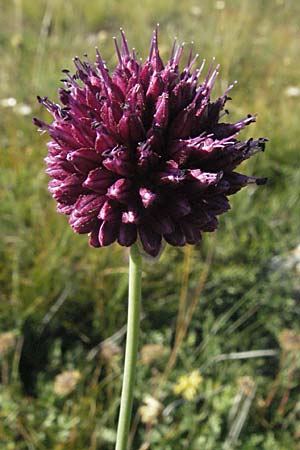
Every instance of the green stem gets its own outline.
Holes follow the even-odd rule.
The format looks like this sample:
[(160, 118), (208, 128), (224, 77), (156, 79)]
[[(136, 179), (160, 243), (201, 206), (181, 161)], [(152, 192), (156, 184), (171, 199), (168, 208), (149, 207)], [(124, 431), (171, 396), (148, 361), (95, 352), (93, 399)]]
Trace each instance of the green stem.
[(119, 418), (115, 450), (127, 450), (127, 446), (133, 402), (133, 394), (135, 379), (136, 364), (137, 360), (138, 342), (140, 319), (141, 289), (142, 259), (136, 244), (130, 248), (129, 271), (129, 282), (128, 305), (127, 333), (123, 382)]

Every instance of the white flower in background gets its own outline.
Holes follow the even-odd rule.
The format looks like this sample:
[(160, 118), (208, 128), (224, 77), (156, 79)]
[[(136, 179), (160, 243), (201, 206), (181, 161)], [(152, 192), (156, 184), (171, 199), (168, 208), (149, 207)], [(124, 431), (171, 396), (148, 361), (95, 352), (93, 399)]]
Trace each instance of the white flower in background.
[(29, 105), (22, 103), (18, 103), (16, 99), (13, 97), (9, 97), (0, 100), (0, 106), (4, 108), (12, 108), (14, 112), (15, 112), (20, 115), (27, 116), (25, 115), (29, 115), (32, 113), (32, 109)]
[(15, 108), (14, 107), (14, 111), (21, 115), (26, 116), (31, 114), (32, 112), (32, 108), (28, 105), (21, 103), (23, 104), (17, 104)]
[(283, 256), (277, 256), (273, 257), (271, 263), (271, 267), (274, 269), (279, 269), (283, 271), (295, 270), (300, 273), (300, 244), (297, 245), (297, 246), (285, 255)]
[(299, 97), (300, 95), (300, 87), (298, 86), (288, 86), (285, 90), (285, 95), (288, 97)]
[(6, 108), (15, 107), (17, 103), (17, 100), (15, 98), (11, 97), (7, 98), (5, 98), (0, 100), (0, 104), (1, 106)]
[(225, 7), (226, 6), (225, 1), (221, 0), (219, 0), (215, 2), (215, 8), (218, 10), (223, 10)]
[(142, 422), (148, 424), (156, 424), (157, 422), (157, 418), (161, 412), (163, 407), (163, 405), (157, 400), (153, 397), (149, 395), (146, 395), (144, 400), (144, 404), (139, 408), (139, 412), (141, 419)]

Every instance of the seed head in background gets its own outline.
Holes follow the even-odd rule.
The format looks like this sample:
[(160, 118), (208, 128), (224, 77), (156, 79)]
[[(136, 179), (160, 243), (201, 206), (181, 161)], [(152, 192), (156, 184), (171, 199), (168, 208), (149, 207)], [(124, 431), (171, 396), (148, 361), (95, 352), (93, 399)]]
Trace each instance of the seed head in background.
[(69, 216), (69, 223), (76, 233), (89, 234), (91, 247), (100, 247), (109, 245), (116, 241), (123, 246), (131, 246), (139, 237), (146, 254), (157, 256), (164, 240), (174, 246), (197, 243), (201, 238), (202, 233), (214, 231), (218, 225), (217, 216), (227, 211), (230, 207), (228, 197), (249, 184), (264, 184), (266, 179), (239, 174), (235, 170), (240, 163), (260, 151), (264, 150), (266, 139), (239, 141), (236, 136), (247, 125), (255, 121), (253, 114), (233, 124), (221, 121), (227, 112), (225, 106), (231, 86), (216, 101), (211, 101), (211, 93), (219, 72), (219, 65), (211, 64), (201, 82), (205, 61), (198, 68), (194, 68), (198, 56), (190, 52), (186, 66), (180, 71), (179, 65), (183, 51), (183, 45), (173, 45), (169, 60), (165, 65), (159, 55), (156, 30), (153, 34), (148, 57), (144, 63), (137, 59), (135, 50), (130, 51), (124, 34), (121, 29), (121, 49), (115, 39), (118, 64), (111, 76), (97, 50), (96, 62), (92, 64), (86, 56), (82, 62), (77, 56), (74, 60), (76, 71), (73, 76), (65, 69), (64, 88), (59, 89), (60, 104), (52, 103), (47, 97), (37, 98), (55, 118), (50, 125), (36, 118), (33, 122), (43, 131), (47, 131), (51, 138), (46, 159), (47, 173), (51, 178), (49, 189), (57, 204), (58, 211)]

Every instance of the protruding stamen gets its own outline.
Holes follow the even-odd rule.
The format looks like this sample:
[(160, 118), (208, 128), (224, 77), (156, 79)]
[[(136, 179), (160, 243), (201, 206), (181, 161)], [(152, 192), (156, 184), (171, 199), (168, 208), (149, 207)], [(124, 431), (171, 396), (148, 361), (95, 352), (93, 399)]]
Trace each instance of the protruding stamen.
[(122, 42), (122, 51), (123, 55), (130, 57), (130, 52), (127, 41), (125, 35), (124, 31), (121, 27), (120, 30)]
[(215, 57), (213, 57), (210, 65), (208, 69), (206, 77), (204, 81), (204, 84), (208, 85), (207, 84), (209, 79), (212, 73), (214, 64), (215, 64)]
[(102, 78), (106, 83), (110, 84), (110, 78), (107, 70), (103, 60), (98, 50), (98, 48), (96, 48), (96, 52), (97, 60), (96, 65)]
[(190, 50), (188, 59), (187, 63), (187, 67), (189, 67), (190, 66), (193, 55), (193, 50), (194, 42), (192, 41), (190, 45)]
[(223, 97), (226, 97), (227, 95), (234, 87), (238, 82), (236, 79), (233, 83), (231, 83), (225, 91), (223, 95)]
[(177, 65), (179, 64), (184, 48), (185, 44), (184, 42), (179, 46), (177, 48), (176, 53), (174, 59), (174, 64)]
[(122, 56), (121, 55), (117, 40), (118, 39), (114, 36), (113, 38), (115, 46), (118, 59), (120, 66), (123, 66)]
[(198, 52), (196, 55), (195, 53), (195, 55), (191, 61), (190, 62), (190, 57), (189, 59), (189, 63), (186, 68), (185, 70), (188, 72), (190, 72), (191, 69), (195, 63), (199, 56)]
[(211, 92), (219, 74), (219, 72), (220, 64), (218, 64), (212, 74), (210, 78), (207, 83), (207, 87), (209, 90)]
[(151, 60), (151, 59), (153, 55), (154, 46), (154, 42), (156, 38), (155, 37), (155, 32), (153, 29), (152, 37), (150, 42), (149, 55), (148, 59)]
[(177, 37), (175, 37), (174, 40), (173, 45), (171, 50), (170, 59), (170, 63), (172, 63), (174, 59), (176, 46), (177, 46)]
[(192, 76), (191, 82), (193, 82), (198, 79), (200, 78), (198, 77), (200, 77), (206, 63), (206, 59), (203, 59), (202, 63), (199, 69), (195, 70)]

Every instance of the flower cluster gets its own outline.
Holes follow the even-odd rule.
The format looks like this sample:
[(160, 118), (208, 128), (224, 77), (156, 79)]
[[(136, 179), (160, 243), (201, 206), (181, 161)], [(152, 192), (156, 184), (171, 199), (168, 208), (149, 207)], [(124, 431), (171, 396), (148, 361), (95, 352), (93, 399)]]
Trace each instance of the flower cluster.
[(220, 98), (211, 102), (211, 93), (219, 72), (219, 66), (212, 62), (203, 80), (199, 82), (204, 66), (204, 61), (199, 68), (194, 68), (197, 56), (190, 52), (187, 62), (183, 70), (178, 69), (184, 46), (174, 43), (169, 60), (165, 65), (159, 54), (156, 30), (153, 34), (148, 57), (144, 63), (138, 60), (135, 51), (130, 51), (123, 31), (121, 31), (121, 49), (115, 39), (118, 64), (111, 76), (99, 52), (93, 65), (86, 56), (83, 61), (77, 57), (73, 60), (77, 70), (73, 76), (65, 69), (65, 87), (59, 89), (60, 104), (53, 103), (46, 97), (37, 99), (53, 114), (54, 120), (50, 125), (38, 119), (33, 121), (41, 130), (49, 132), (52, 140), (48, 143), (47, 172), (51, 178), (49, 190), (58, 204), (58, 211), (70, 216), (69, 222), (76, 233), (89, 233), (91, 246), (97, 247), (106, 246), (116, 241), (123, 246), (130, 246), (139, 238), (146, 253), (154, 257), (159, 253), (163, 240), (174, 246), (198, 243), (203, 232), (214, 231), (218, 226), (217, 216), (227, 211), (230, 207), (227, 197), (250, 183), (263, 184), (267, 180), (238, 174), (235, 169), (240, 163), (264, 148), (266, 139), (240, 141), (235, 137), (247, 125), (256, 120), (252, 114), (235, 123), (225, 123), (219, 120), (228, 112), (224, 109), (232, 84)]
[(193, 370), (190, 374), (186, 375), (183, 375), (179, 377), (177, 384), (175, 384), (173, 388), (173, 392), (177, 395), (182, 395), (185, 399), (190, 401), (194, 399), (196, 397), (198, 388), (203, 381), (203, 379), (198, 370)]

